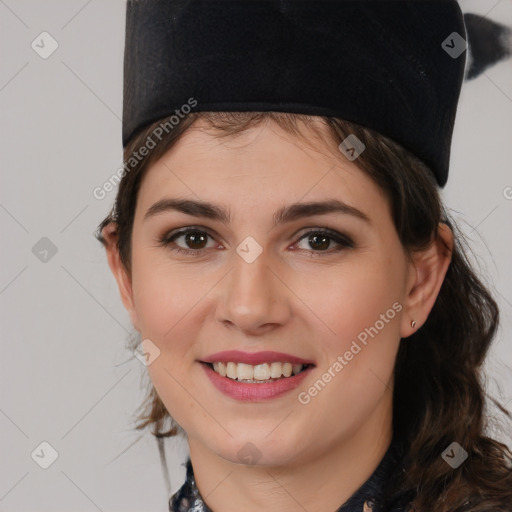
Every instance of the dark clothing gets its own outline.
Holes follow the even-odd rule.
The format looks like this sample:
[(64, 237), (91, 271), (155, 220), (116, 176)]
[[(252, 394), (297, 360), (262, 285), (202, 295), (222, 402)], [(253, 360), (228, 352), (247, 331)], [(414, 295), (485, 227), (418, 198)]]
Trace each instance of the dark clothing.
[[(386, 504), (382, 503), (379, 498), (384, 490), (385, 484), (393, 477), (404, 472), (402, 464), (406, 450), (404, 442), (394, 439), (375, 471), (363, 485), (339, 508), (337, 512), (407, 512), (407, 505), (414, 496), (400, 495), (396, 496)], [(187, 473), (186, 480), (183, 485), (171, 498), (169, 504), (169, 512), (213, 512), (210, 508), (205, 504), (197, 489), (190, 459), (186, 461)]]

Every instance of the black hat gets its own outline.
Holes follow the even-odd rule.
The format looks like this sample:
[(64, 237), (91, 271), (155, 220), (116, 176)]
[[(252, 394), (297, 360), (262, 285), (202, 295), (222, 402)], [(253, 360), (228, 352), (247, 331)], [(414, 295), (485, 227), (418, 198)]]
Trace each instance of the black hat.
[(450, 147), (456, 111), (465, 68), (467, 40), (462, 12), (456, 0), (128, 0), (126, 18), (126, 35), (124, 71), (123, 145), (148, 124), (173, 114), (192, 98), (197, 102), (194, 111), (274, 111), (338, 117), (372, 129), (396, 141), (427, 164), (432, 170), (440, 187), (446, 183), (450, 156)]

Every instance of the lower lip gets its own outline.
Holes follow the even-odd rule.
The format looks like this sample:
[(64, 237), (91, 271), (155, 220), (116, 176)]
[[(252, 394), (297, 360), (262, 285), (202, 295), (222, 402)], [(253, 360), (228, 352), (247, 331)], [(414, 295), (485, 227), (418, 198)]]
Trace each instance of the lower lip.
[(267, 383), (244, 383), (222, 376), (216, 372), (207, 363), (200, 363), (207, 375), (216, 388), (226, 395), (237, 400), (244, 401), (259, 401), (272, 399), (284, 394), (296, 388), (306, 377), (314, 367), (310, 366), (298, 374), (291, 377), (283, 378)]

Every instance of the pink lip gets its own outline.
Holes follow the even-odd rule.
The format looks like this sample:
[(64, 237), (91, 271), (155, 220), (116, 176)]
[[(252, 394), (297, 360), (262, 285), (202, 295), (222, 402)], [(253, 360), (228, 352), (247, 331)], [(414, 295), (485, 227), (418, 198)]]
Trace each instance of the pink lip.
[[(287, 378), (283, 378), (269, 383), (244, 383), (222, 376), (214, 371), (208, 364), (201, 363), (208, 377), (217, 389), (226, 395), (237, 400), (249, 402), (254, 402), (272, 399), (292, 390), (298, 386), (307, 376), (313, 368), (313, 365), (307, 368), (298, 374)], [(226, 361), (233, 361), (231, 358)], [(267, 363), (270, 360), (266, 359)], [(219, 361), (219, 359), (214, 360)]]
[(277, 362), (297, 364), (309, 364), (314, 365), (313, 361), (303, 359), (289, 354), (272, 351), (265, 351), (253, 353), (249, 353), (235, 350), (214, 353), (201, 361), (204, 362), (210, 363), (219, 362), (229, 362), (242, 363), (252, 365), (256, 365), (266, 363)]

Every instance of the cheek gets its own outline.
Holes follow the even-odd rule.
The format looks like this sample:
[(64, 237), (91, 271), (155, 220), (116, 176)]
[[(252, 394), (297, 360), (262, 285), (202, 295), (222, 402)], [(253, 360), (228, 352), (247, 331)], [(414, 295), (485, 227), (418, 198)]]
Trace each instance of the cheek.
[(150, 339), (158, 348), (158, 355), (147, 368), (151, 380), (159, 396), (172, 417), (189, 432), (197, 422), (207, 424), (210, 420), (195, 398), (201, 395), (190, 385), (196, 357), (194, 341), (201, 337), (202, 323), (199, 319), (208, 303), (205, 297), (211, 287), (207, 280), (190, 270), (178, 270), (167, 263), (144, 257), (143, 251), (133, 257), (133, 286), (134, 300), (140, 327), (142, 339)]
[(314, 277), (304, 279), (302, 284), (298, 286), (300, 296), (306, 297), (313, 313), (321, 319), (329, 334), (325, 339), (326, 347), (330, 353), (342, 353), (350, 347), (352, 341), (358, 339), (364, 344), (365, 338), (369, 337), (368, 331), (374, 334), (377, 328), (380, 339), (397, 338), (399, 331), (399, 318), (403, 300), (403, 270), (398, 264), (391, 264), (391, 258), (379, 257), (365, 257), (337, 269), (332, 268), (327, 272), (318, 274)]
[(134, 303), (141, 330), (141, 334), (160, 343), (164, 343), (168, 338), (178, 341), (187, 337), (174, 335), (186, 323), (190, 337), (191, 324), (187, 322), (187, 315), (200, 304), (201, 299), (207, 295), (209, 287), (203, 273), (193, 271), (192, 266), (188, 269), (183, 267), (177, 268), (163, 258), (157, 260), (149, 254), (149, 251), (140, 250), (133, 255), (133, 289)]
[[(320, 409), (327, 408), (343, 423), (347, 409), (352, 411), (350, 417), (354, 419), (364, 417), (375, 405), (390, 384), (400, 337), (400, 321), (403, 297), (403, 278), (400, 267), (386, 264), (385, 260), (380, 259), (371, 264), (365, 263), (363, 269), (354, 264), (349, 271), (331, 274), (331, 279), (315, 286), (313, 308), (329, 330), (327, 335), (319, 338), (323, 347), (323, 358), (318, 377), (326, 384), (318, 383), (317, 404)], [(331, 404), (336, 404), (334, 412)]]
[(402, 309), (401, 304), (402, 297), (398, 288), (386, 280), (373, 279), (369, 274), (365, 277), (355, 276), (341, 286), (339, 291), (333, 293), (330, 298), (331, 317), (335, 320), (335, 330), (344, 341), (358, 339), (363, 343), (369, 331), (374, 332), (374, 327), (383, 335), (392, 328), (398, 333), (399, 324), (396, 320), (397, 312)]

